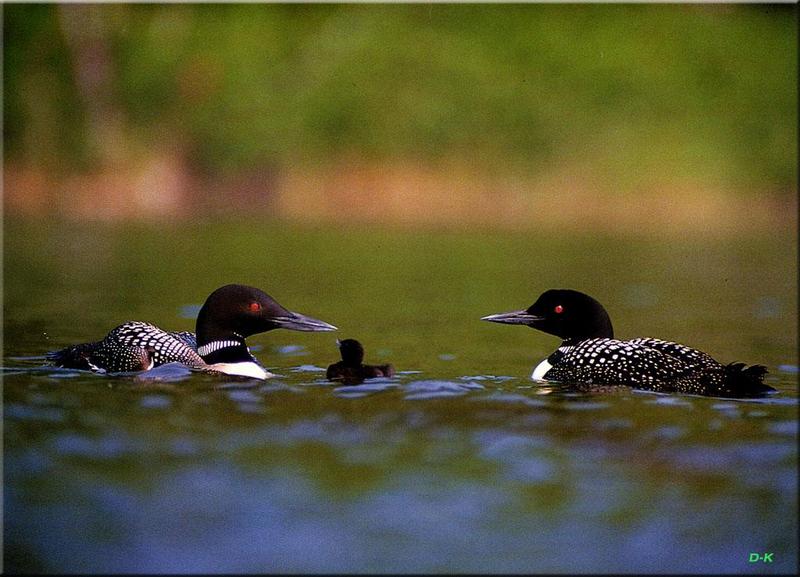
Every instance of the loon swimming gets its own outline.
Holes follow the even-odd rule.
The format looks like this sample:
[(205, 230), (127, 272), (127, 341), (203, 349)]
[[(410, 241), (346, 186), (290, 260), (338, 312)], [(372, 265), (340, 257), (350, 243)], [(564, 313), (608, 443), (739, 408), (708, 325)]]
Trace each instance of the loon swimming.
[(767, 370), (763, 365), (746, 366), (742, 363), (721, 364), (704, 352), (673, 342), (650, 338), (639, 338), (628, 340), (615, 340), (610, 318), (603, 306), (593, 298), (578, 291), (553, 289), (544, 292), (529, 309), (485, 316), (481, 319), (492, 322), (525, 325), (562, 338), (562, 345), (535, 368), (531, 376), (534, 381), (563, 382), (580, 389), (592, 389), (599, 385), (621, 385), (658, 392), (673, 392), (723, 397), (758, 397), (775, 390), (762, 382)]
[(230, 284), (217, 289), (206, 300), (199, 312), (196, 323), (196, 334), (189, 332), (167, 332), (151, 324), (137, 321), (127, 322), (115, 328), (101, 341), (80, 344), (49, 353), (48, 357), (55, 366), (107, 372), (127, 372), (148, 370), (156, 366), (172, 362), (203, 370), (262, 379), (271, 376), (251, 354), (245, 342), (245, 337), (279, 328), (301, 331), (335, 331), (336, 327), (325, 322), (285, 309), (267, 294), (256, 288), (235, 284)]
[(366, 378), (385, 377), (393, 377), (395, 372), (392, 364), (379, 365), (363, 365), (364, 349), (360, 342), (354, 339), (345, 339), (337, 342), (343, 360), (328, 366), (326, 374), (327, 379), (333, 381), (340, 381), (346, 385), (361, 384)]

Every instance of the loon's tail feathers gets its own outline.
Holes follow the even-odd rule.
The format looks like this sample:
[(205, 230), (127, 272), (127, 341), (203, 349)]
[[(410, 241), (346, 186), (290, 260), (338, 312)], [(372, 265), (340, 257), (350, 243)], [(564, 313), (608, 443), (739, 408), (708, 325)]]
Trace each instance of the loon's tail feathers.
[(746, 366), (745, 363), (738, 362), (729, 364), (724, 367), (724, 385), (727, 390), (739, 397), (759, 397), (776, 391), (775, 389), (763, 383), (763, 378), (768, 372), (766, 367), (762, 365), (756, 365)]
[(84, 343), (67, 347), (63, 349), (46, 353), (46, 357), (52, 365), (58, 367), (87, 370), (91, 370), (89, 359), (91, 355), (95, 352), (99, 345), (96, 341), (91, 343)]

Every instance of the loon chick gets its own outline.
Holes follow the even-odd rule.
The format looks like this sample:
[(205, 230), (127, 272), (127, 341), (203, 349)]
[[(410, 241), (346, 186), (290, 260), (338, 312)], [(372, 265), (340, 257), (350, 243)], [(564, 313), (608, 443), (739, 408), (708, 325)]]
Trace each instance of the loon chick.
[(392, 377), (396, 373), (392, 364), (378, 365), (363, 365), (364, 349), (360, 342), (354, 339), (345, 339), (337, 342), (342, 360), (329, 366), (326, 373), (327, 380), (340, 381), (346, 385), (353, 385), (362, 383), (366, 378), (385, 377)]
[(193, 368), (222, 373), (264, 379), (271, 376), (251, 354), (245, 342), (245, 337), (279, 328), (301, 331), (334, 331), (336, 327), (320, 320), (287, 310), (267, 294), (256, 288), (235, 284), (230, 284), (217, 289), (207, 299), (199, 312), (196, 323), (196, 334), (189, 332), (167, 332), (151, 324), (137, 321), (127, 322), (115, 328), (101, 341), (80, 344), (48, 353), (48, 357), (54, 366), (108, 372), (127, 372), (148, 370), (156, 366), (172, 362), (178, 362)]
[(500, 323), (525, 325), (559, 337), (563, 340), (561, 346), (535, 368), (531, 376), (534, 381), (562, 382), (587, 390), (599, 385), (622, 385), (644, 390), (693, 394), (721, 397), (758, 397), (775, 390), (762, 382), (767, 368), (759, 364), (747, 367), (742, 363), (721, 364), (704, 352), (673, 342), (650, 338), (639, 338), (628, 340), (615, 340), (610, 318), (603, 306), (593, 298), (578, 291), (553, 289), (544, 292), (529, 309), (485, 316), (481, 320)]

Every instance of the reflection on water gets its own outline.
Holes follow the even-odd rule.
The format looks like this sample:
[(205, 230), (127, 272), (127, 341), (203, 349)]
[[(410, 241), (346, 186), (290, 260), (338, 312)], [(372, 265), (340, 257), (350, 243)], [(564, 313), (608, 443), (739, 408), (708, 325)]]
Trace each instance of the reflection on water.
[[(339, 357), (334, 338), (277, 331), (252, 339), (253, 350), (277, 377), (265, 382), (203, 374), (170, 364), (140, 375), (110, 376), (42, 367), (44, 351), (95, 337), (128, 318), (152, 320), (174, 331), (192, 328), (183, 314), (208, 291), (190, 285), (164, 291), (175, 278), (197, 278), (180, 249), (151, 260), (147, 235), (124, 237), (92, 282), (64, 275), (65, 266), (41, 239), (39, 248), (10, 244), (3, 368), (5, 570), (93, 572), (792, 572), (797, 563), (797, 419), (796, 312), (772, 244), (706, 245), (699, 259), (717, 257), (728, 266), (696, 268), (695, 244), (653, 248), (663, 259), (640, 258), (641, 243), (606, 251), (598, 239), (556, 242), (544, 238), (446, 236), (422, 243), (408, 236), (353, 237), (263, 231), (247, 245), (273, 247), (232, 266), (226, 262), (242, 238), (204, 245), (208, 230), (181, 232), (223, 270), (209, 284), (243, 280), (270, 290), (289, 305), (329, 318), (399, 369), (397, 376), (348, 387), (325, 381), (324, 368)], [(613, 304), (620, 333), (672, 337), (717, 353), (721, 359), (766, 363), (771, 370), (767, 382), (781, 393), (765, 399), (739, 400), (622, 391), (602, 394), (579, 393), (529, 382), (530, 368), (556, 345), (549, 336), (487, 328), (479, 316), (517, 302), (521, 306), (547, 286), (608, 287), (606, 276), (585, 253), (599, 250), (609, 258), (605, 265), (625, 288)], [(547, 245), (543, 253), (561, 257), (530, 262), (540, 278), (519, 274), (519, 260), (531, 258), (530, 244)], [(630, 259), (664, 263), (669, 270), (643, 279), (628, 266)], [(732, 270), (747, 276), (757, 268), (763, 284), (732, 287), (723, 280)], [(699, 303), (712, 286), (716, 300), (692, 315), (672, 301)], [(316, 255), (302, 264), (279, 258), (281, 251)], [(773, 553), (773, 564), (749, 564), (754, 553)], [(347, 259), (368, 246), (376, 260)], [(241, 278), (249, 269), (270, 271), (270, 277)], [(397, 275), (380, 275), (389, 262)]]
[(8, 373), (5, 378), (6, 568), (84, 571), (385, 571), (713, 571), (746, 571), (750, 551), (775, 551), (776, 563), (765, 571), (790, 571), (796, 560), (795, 539), (797, 404), (785, 380), (782, 394), (765, 400), (741, 401), (635, 393), (585, 395), (555, 391), (543, 396), (525, 380), (507, 376), (466, 376), (458, 380), (422, 379), (416, 373), (344, 388), (318, 379), (313, 370), (285, 370), (287, 376), (266, 382), (234, 381), (207, 375), (183, 375), (182, 382), (76, 375), (65, 381), (60, 370)]

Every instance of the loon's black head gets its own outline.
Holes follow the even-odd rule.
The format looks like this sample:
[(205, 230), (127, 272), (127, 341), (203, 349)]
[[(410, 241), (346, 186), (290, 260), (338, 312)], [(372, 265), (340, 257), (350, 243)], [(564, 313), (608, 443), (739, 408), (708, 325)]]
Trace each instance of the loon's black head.
[(364, 349), (360, 342), (354, 339), (345, 339), (343, 340), (337, 341), (339, 347), (342, 360), (346, 365), (354, 366), (362, 364), (364, 356)]
[(268, 295), (259, 289), (243, 285), (231, 284), (217, 289), (207, 298), (198, 315), (197, 322), (197, 344), (201, 345), (218, 339), (241, 338), (279, 328), (283, 328), (300, 331), (334, 331), (336, 327), (320, 320), (287, 310)]
[(510, 324), (522, 324), (562, 338), (566, 341), (578, 341), (590, 338), (613, 338), (613, 328), (608, 314), (600, 303), (584, 293), (567, 289), (552, 289), (543, 293), (529, 309), (485, 316), (480, 320)]

